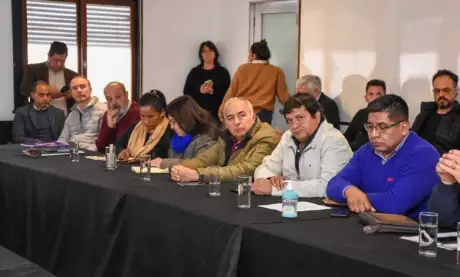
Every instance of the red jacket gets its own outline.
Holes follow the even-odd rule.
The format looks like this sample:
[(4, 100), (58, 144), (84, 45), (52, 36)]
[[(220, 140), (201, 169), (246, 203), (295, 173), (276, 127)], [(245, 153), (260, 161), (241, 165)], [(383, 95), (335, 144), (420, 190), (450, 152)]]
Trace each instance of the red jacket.
[(96, 145), (98, 149), (98, 151), (103, 152), (105, 151), (105, 147), (111, 144), (115, 144), (118, 139), (122, 136), (126, 129), (136, 122), (140, 120), (139, 106), (136, 102), (132, 101), (131, 107), (127, 112), (120, 120), (116, 125), (116, 128), (109, 128), (107, 124), (107, 116), (105, 113), (102, 120), (101, 128), (100, 132), (96, 141)]

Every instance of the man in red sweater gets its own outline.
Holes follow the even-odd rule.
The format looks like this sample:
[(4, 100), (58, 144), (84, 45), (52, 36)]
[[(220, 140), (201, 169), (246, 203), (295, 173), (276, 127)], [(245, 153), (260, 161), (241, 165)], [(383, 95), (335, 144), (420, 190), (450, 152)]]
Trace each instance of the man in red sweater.
[(100, 133), (96, 141), (96, 146), (100, 152), (104, 152), (107, 145), (113, 144), (122, 136), (125, 130), (140, 119), (139, 107), (137, 103), (129, 100), (125, 85), (119, 82), (111, 82), (104, 88), (104, 93), (107, 103), (107, 111), (104, 115), (102, 121)]

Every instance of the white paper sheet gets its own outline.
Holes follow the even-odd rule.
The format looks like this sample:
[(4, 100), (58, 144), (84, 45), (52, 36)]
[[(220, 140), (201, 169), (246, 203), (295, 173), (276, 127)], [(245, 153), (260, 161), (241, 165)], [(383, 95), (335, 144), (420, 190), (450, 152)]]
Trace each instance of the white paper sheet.
[[(448, 242), (446, 243), (438, 242), (438, 248), (440, 248), (448, 250), (456, 250), (457, 248), (457, 243), (455, 242)], [(454, 232), (445, 232), (443, 233), (438, 233), (438, 238), (456, 237), (458, 233)], [(419, 237), (418, 235), (416, 236), (401, 236), (400, 239), (401, 239), (417, 243), (419, 243)]]
[[(298, 212), (311, 211), (324, 210), (331, 209), (330, 207), (319, 205), (312, 203), (303, 201), (299, 201), (297, 206), (297, 210)], [(282, 211), (282, 203), (276, 203), (274, 204), (264, 205), (260, 205), (259, 207), (273, 210)]]
[[(164, 169), (157, 168), (151, 167), (150, 173), (153, 174), (160, 174), (169, 173), (169, 169), (168, 168)], [(134, 172), (139, 174), (140, 172), (140, 166), (132, 166), (131, 169)], [(146, 168), (145, 171), (146, 173)]]
[(105, 156), (87, 156), (84, 158), (97, 161), (105, 161), (106, 157), (105, 159)]

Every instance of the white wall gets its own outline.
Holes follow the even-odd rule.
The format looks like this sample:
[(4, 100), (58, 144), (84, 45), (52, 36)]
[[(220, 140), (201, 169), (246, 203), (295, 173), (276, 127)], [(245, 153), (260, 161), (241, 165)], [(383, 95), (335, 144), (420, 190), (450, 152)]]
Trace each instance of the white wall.
[(14, 91), (13, 68), (13, 50), (12, 27), (11, 1), (0, 1), (0, 27), (0, 36), (2, 39), (0, 43), (0, 65), (0, 84), (2, 84), (2, 98), (0, 101), (0, 121), (7, 121), (12, 120), (14, 116), (12, 112), (14, 108)]
[(459, 73), (460, 57), (460, 36), (456, 35), (460, 20), (457, 14), (460, 9), (460, 1), (444, 0), (435, 1), (429, 0), (328, 0), (324, 1), (312, 0), (302, 0), (301, 23), (301, 47), (300, 74), (313, 73), (323, 78), (323, 90), (337, 102), (341, 111), (341, 121), (349, 121), (357, 110), (365, 106), (364, 97), (366, 81), (371, 78), (381, 78), (387, 82), (388, 92), (400, 94), (408, 103), (410, 110), (410, 117), (412, 121), (419, 112), (421, 101), (433, 101), (431, 90), (431, 77), (439, 68), (446, 68)]
[(144, 1), (143, 17), (143, 92), (154, 88), (163, 91), (166, 95), (169, 102), (182, 94), (186, 77), (190, 69), (198, 64), (198, 48), (200, 43), (205, 40), (213, 40), (221, 53), (221, 62), (232, 74), (239, 65), (247, 61), (247, 55), (249, 40), (249, 0), (180, 0), (174, 1), (164, 0), (152, 1)]

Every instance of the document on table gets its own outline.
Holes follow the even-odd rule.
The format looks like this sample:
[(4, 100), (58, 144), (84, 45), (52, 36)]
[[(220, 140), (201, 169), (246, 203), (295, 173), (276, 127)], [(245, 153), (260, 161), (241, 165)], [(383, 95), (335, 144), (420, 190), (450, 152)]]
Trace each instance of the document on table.
[[(297, 207), (297, 211), (300, 212), (307, 211), (311, 211), (324, 210), (331, 209), (330, 207), (319, 205), (312, 203), (303, 201), (299, 201)], [(276, 204), (263, 205), (259, 205), (259, 207), (278, 211), (282, 212), (282, 203), (274, 203)]]
[[(151, 167), (150, 173), (155, 174), (160, 174), (169, 173), (169, 169), (168, 168), (164, 169), (157, 168)], [(140, 173), (140, 166), (133, 166), (132, 165), (131, 170), (136, 173)], [(145, 172), (147, 171), (145, 168)]]
[[(440, 242), (438, 241), (438, 248), (440, 248), (448, 250), (456, 250), (457, 248), (457, 243), (454, 239), (454, 241), (444, 242)], [(444, 238), (456, 238), (457, 236), (457, 232), (446, 232), (442, 233), (438, 233), (438, 240), (442, 239)], [(407, 240), (412, 242), (419, 243), (419, 237), (418, 235), (416, 236), (401, 236), (400, 239)]]
[(106, 160), (105, 156), (87, 156), (84, 158), (97, 161), (104, 161)]

